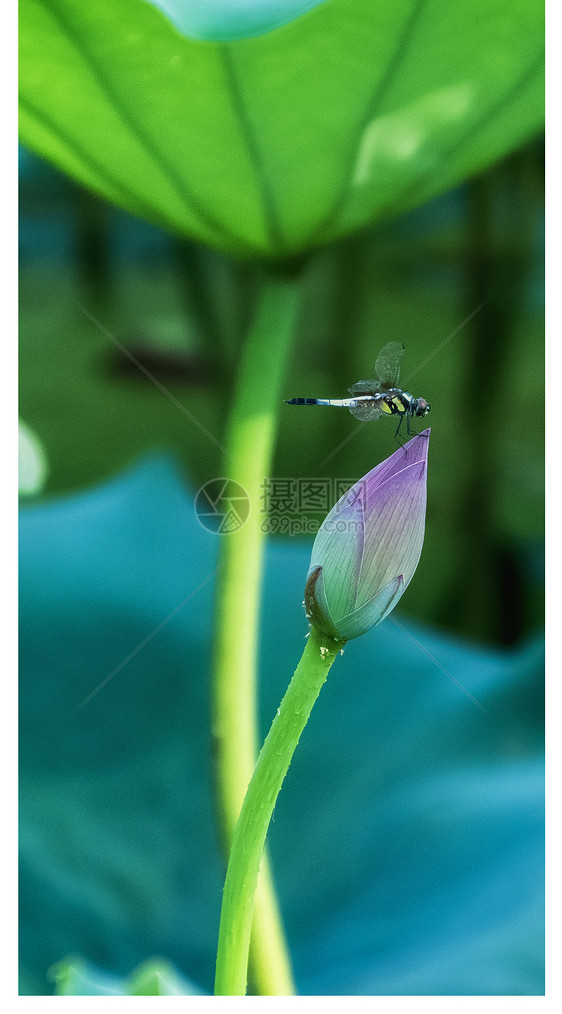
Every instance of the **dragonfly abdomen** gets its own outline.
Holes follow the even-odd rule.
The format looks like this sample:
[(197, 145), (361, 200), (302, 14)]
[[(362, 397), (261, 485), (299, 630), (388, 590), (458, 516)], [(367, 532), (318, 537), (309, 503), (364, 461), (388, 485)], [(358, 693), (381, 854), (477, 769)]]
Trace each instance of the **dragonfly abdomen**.
[(338, 407), (349, 407), (355, 405), (357, 401), (372, 400), (371, 398), (368, 399), (364, 398), (330, 399), (308, 398), (295, 398), (284, 401), (288, 404), (301, 405), (316, 405)]

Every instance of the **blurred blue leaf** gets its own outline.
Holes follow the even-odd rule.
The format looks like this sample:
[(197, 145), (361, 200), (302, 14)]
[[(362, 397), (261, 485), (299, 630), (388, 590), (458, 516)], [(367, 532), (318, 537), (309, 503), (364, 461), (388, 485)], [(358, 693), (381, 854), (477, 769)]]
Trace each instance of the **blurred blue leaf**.
[[(212, 803), (209, 686), (213, 579), (217, 538), (198, 526), (183, 480), (171, 460), (151, 458), (102, 487), (58, 501), (21, 509), (21, 933), (22, 993), (49, 993), (48, 968), (73, 953), (112, 976), (124, 976), (152, 955), (162, 955), (202, 990), (211, 992), (223, 877)], [(277, 806), (268, 838), (299, 989), (302, 994), (521, 995), (543, 993), (543, 856), (542, 645), (538, 639), (510, 653), (471, 645), (401, 620), (399, 628), (390, 620), (347, 648), (334, 667), (303, 736)], [(261, 659), (261, 724), (266, 731), (301, 653), (306, 627), (301, 603), (310, 545), (286, 540), (268, 546)], [(483, 714), (424, 653), (428, 652), (487, 709)]]
[(188, 37), (209, 41), (231, 40), (252, 37), (274, 29), (296, 18), (326, 0), (188, 0), (146, 0), (165, 13), (174, 26)]

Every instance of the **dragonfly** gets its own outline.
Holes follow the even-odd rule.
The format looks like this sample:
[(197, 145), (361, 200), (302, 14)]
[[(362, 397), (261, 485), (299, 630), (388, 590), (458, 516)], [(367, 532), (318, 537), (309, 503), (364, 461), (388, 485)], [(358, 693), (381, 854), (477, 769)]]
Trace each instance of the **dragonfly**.
[(396, 438), (405, 417), (408, 435), (410, 431), (410, 418), (415, 417), (424, 417), (430, 412), (430, 405), (424, 397), (416, 398), (398, 387), (400, 372), (400, 361), (405, 349), (405, 344), (395, 341), (385, 345), (378, 355), (375, 365), (376, 379), (357, 382), (347, 389), (352, 397), (340, 399), (296, 398), (287, 400), (286, 404), (305, 405), (318, 405), (348, 408), (352, 415), (364, 422), (376, 420), (383, 415), (399, 416)]

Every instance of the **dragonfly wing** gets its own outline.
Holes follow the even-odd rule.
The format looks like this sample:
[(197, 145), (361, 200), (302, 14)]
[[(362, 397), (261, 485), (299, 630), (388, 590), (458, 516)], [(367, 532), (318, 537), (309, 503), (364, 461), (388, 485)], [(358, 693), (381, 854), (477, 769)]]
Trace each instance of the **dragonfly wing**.
[(350, 411), (353, 416), (362, 421), (372, 421), (380, 418), (382, 411), (382, 401), (376, 400), (371, 401), (359, 402), (356, 406), (350, 407)]
[(376, 380), (366, 380), (364, 381), (359, 381), (348, 388), (349, 393), (354, 394), (372, 394), (378, 391), (380, 386)]
[(376, 360), (375, 369), (379, 383), (377, 385), (377, 389), (390, 389), (398, 386), (400, 370), (400, 360), (405, 348), (404, 344), (400, 342), (391, 342), (383, 347)]

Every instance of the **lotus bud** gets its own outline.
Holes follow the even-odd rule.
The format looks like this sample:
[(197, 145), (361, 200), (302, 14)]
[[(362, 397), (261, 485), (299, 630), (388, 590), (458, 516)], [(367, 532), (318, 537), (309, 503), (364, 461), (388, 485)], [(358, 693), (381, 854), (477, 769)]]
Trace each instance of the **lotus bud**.
[(359, 636), (386, 618), (397, 603), (413, 577), (420, 557), (424, 538), (427, 488), (427, 461), (430, 429), (412, 439), (350, 488), (334, 506), (320, 527), (313, 546), (305, 593), (305, 607), (308, 620), (317, 630), (340, 642)]

